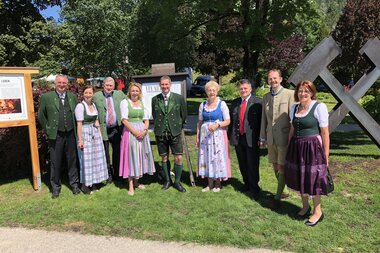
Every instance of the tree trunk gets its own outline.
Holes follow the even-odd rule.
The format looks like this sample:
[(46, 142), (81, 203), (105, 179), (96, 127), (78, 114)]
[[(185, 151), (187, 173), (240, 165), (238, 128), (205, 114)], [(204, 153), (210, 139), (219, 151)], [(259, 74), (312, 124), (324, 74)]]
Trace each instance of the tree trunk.
[[(244, 77), (248, 79), (253, 85), (256, 89), (258, 79), (256, 81), (258, 70), (258, 60), (261, 53), (260, 47), (262, 46), (258, 45), (266, 42), (262, 42), (264, 41), (263, 34), (259, 31), (263, 30), (257, 27), (253, 33), (248, 35), (244, 38), (243, 51), (244, 49), (243, 64), (243, 73)], [(241, 14), (243, 19), (242, 24), (244, 32), (248, 31), (254, 26), (259, 26), (263, 27), (265, 25), (269, 9), (270, 4), (269, 0), (255, 0), (255, 9), (250, 12), (251, 0), (241, 0)], [(256, 19), (256, 23), (252, 23), (252, 15), (255, 15)]]

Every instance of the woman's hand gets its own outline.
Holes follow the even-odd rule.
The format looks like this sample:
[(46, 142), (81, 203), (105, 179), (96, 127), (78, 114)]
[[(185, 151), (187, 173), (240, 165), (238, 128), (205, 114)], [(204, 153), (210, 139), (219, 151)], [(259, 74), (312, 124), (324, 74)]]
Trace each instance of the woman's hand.
[(220, 124), (218, 123), (213, 123), (208, 125), (208, 130), (212, 132), (216, 131), (220, 126)]
[(78, 148), (81, 150), (83, 150), (84, 146), (84, 144), (82, 140), (79, 140), (78, 143)]
[(136, 139), (142, 140), (146, 134), (146, 131), (144, 130), (142, 131), (134, 131), (133, 135), (137, 138)]

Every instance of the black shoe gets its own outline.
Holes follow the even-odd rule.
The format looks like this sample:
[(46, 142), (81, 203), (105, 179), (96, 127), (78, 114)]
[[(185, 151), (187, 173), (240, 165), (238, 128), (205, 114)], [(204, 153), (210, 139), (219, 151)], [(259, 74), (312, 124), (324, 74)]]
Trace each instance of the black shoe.
[(324, 217), (324, 214), (322, 213), (319, 219), (314, 222), (310, 222), (308, 219), (305, 223), (305, 225), (310, 226), (314, 226), (318, 224), (318, 222), (322, 221)]
[(251, 193), (251, 199), (255, 201), (258, 201), (260, 198), (260, 194), (261, 190), (258, 191), (254, 193)]
[(90, 188), (83, 184), (82, 183), (81, 189), (84, 194), (91, 194), (92, 193)]
[(166, 181), (162, 187), (161, 189), (166, 190), (171, 186), (172, 186), (172, 182), (170, 181)]
[(51, 198), (54, 199), (58, 198), (60, 193), (58, 192), (53, 192)]
[(277, 199), (273, 199), (271, 204), (271, 208), (272, 210), (276, 210), (280, 209), (281, 205), (281, 201)]
[(173, 186), (174, 188), (178, 190), (178, 191), (183, 193), (187, 191), (186, 190), (180, 183), (174, 183)]
[(107, 184), (112, 184), (113, 183), (112, 176), (108, 176), (110, 177), (106, 180)]
[(258, 201), (260, 199), (260, 195), (258, 194), (253, 194), (255, 195), (251, 195), (251, 199), (254, 201)]
[(93, 186), (92, 184), (91, 190), (92, 192), (97, 191), (99, 191), (98, 187), (94, 184)]
[(243, 185), (240, 189), (240, 191), (244, 193), (245, 192), (249, 192), (249, 187), (245, 185)]
[(296, 215), (296, 218), (302, 220), (300, 219), (305, 219), (310, 215), (311, 211), (311, 207), (309, 205), (309, 207), (305, 214), (301, 215), (300, 213), (299, 215), (299, 211)]
[(75, 195), (79, 195), (80, 193), (80, 189), (76, 186), (72, 188), (72, 193)]

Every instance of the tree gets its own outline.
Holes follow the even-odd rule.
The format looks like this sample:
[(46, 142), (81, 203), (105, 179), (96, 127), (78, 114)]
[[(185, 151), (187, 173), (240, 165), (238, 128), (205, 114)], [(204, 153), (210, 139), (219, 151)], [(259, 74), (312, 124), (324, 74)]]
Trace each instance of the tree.
[(73, 55), (72, 54), (76, 46), (76, 42), (71, 31), (66, 23), (59, 24), (54, 21), (50, 20), (39, 27), (39, 32), (43, 34), (47, 38), (49, 38), (49, 46), (45, 48), (49, 50), (43, 50), (38, 53), (39, 59), (31, 65), (40, 67), (40, 71), (39, 76), (46, 76), (50, 74), (62, 73), (67, 74), (71, 71), (70, 66), (71, 60)]
[(295, 66), (303, 60), (304, 54), (303, 50), (299, 50), (304, 47), (305, 41), (304, 36), (297, 34), (299, 35), (294, 35), (287, 38), (281, 41), (274, 40), (270, 42), (272, 47), (266, 51), (263, 57), (263, 63), (264, 61), (263, 67), (267, 69), (278, 69), (282, 70), (282, 75), (285, 81), (290, 75), (290, 68)]
[(371, 38), (376, 36), (380, 38), (380, 1), (376, 0), (348, 0), (343, 14), (339, 20), (335, 30), (333, 31), (332, 35), (342, 49), (342, 55), (334, 61), (332, 67), (336, 76), (343, 84), (352, 78), (357, 81), (369, 67), (368, 63), (359, 53), (359, 51), (364, 44)]
[(134, 7), (134, 1), (110, 0), (80, 0), (76, 1), (69, 1), (62, 7), (62, 17), (65, 24), (71, 32), (76, 45), (71, 52), (70, 60), (67, 64), (71, 74), (86, 76), (92, 75), (96, 76), (113, 75), (119, 76), (124, 75), (128, 60), (127, 53), (128, 48), (127, 41), (129, 30), (129, 15)]
[(11, 1), (3, 0), (0, 4), (0, 14), (2, 21), (0, 24), (0, 65), (13, 66), (25, 66), (37, 59), (37, 53), (40, 48), (40, 42), (43, 38), (36, 37), (31, 30), (37, 25), (36, 23), (43, 21), (43, 17), (39, 13), (36, 7), (29, 0)]
[[(160, 1), (150, 0), (141, 1), (132, 17), (131, 27), (132, 27), (128, 41), (130, 60), (131, 65), (136, 69), (148, 70), (153, 63), (161, 63), (174, 62), (177, 68), (193, 66), (194, 60), (194, 53), (199, 45), (200, 41), (201, 31), (197, 29), (191, 30), (191, 25), (194, 20), (194, 14), (196, 6), (192, 1), (184, 3), (177, 0)], [(192, 34), (187, 36), (188, 31)]]
[[(242, 70), (244, 77), (254, 80), (256, 76), (263, 52), (272, 47), (270, 42), (274, 40), (281, 41), (295, 34), (304, 35), (306, 49), (310, 49), (319, 39), (319, 27), (322, 20), (318, 7), (313, 1), (297, 0), (292, 1), (268, 0), (240, 0), (232, 1), (228, 0), (196, 1), (172, 0), (163, 2), (152, 0), (144, 0), (142, 6), (146, 5), (144, 15), (136, 15), (137, 20), (145, 22), (136, 22), (137, 29), (142, 29), (146, 32), (139, 33), (141, 40), (140, 46), (144, 48), (148, 42), (150, 48), (156, 49), (154, 57), (150, 57), (151, 50), (145, 50), (146, 54), (141, 55), (146, 63), (153, 59), (170, 60), (176, 60), (180, 62), (194, 63), (197, 68), (202, 72), (222, 74), (232, 70)], [(140, 24), (144, 25), (145, 31)]]
[(41, 52), (49, 50), (50, 42), (49, 35), (43, 32), (46, 31), (44, 18), (40, 14), (38, 8), (43, 9), (50, 5), (60, 4), (61, 0), (19, 0), (15, 1), (5, 0), (0, 1), (0, 14), (2, 20), (0, 24), (0, 65), (11, 66), (30, 66), (39, 59), (39, 52)]

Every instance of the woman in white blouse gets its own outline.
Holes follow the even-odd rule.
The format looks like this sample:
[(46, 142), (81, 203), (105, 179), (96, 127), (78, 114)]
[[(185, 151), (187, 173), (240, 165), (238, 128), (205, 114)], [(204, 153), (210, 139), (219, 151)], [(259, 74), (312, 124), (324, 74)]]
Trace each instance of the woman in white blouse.
[(230, 117), (229, 110), (225, 102), (220, 99), (217, 95), (219, 90), (219, 85), (214, 81), (210, 81), (205, 85), (205, 89), (207, 96), (207, 100), (200, 104), (197, 128), (197, 134), (198, 158), (197, 175), (203, 178), (208, 178), (208, 185), (202, 189), (202, 193), (211, 190), (214, 192), (219, 192), (221, 188), (221, 180), (226, 180), (231, 177), (230, 157), (228, 147), (228, 141), (226, 128), (230, 123)]
[(329, 137), (328, 122), (328, 113), (327, 106), (323, 103), (317, 102), (316, 88), (311, 81), (304, 80), (297, 85), (295, 91), (295, 101), (300, 102), (293, 105), (290, 112), (291, 124), (291, 129), (289, 135), (290, 139), (286, 159), (285, 177), (287, 186), (300, 192), (302, 200), (302, 209), (296, 214), (300, 218), (306, 218), (310, 215), (311, 208), (308, 201), (310, 196), (313, 200), (313, 213), (305, 223), (307, 226), (314, 226), (324, 218), (324, 215), (321, 208), (321, 195), (327, 195), (327, 173), (330, 141)]
[(86, 85), (83, 90), (83, 101), (76, 106), (75, 111), (75, 115), (77, 123), (78, 150), (80, 165), (80, 174), (81, 190), (86, 194), (91, 194), (93, 190), (97, 190), (96, 184), (108, 179), (108, 173), (104, 148), (100, 130), (99, 127), (98, 112), (96, 107), (92, 100), (94, 95), (94, 88), (90, 85)]
[(149, 117), (148, 112), (141, 99), (142, 93), (141, 84), (137, 83), (130, 83), (128, 90), (127, 98), (123, 100), (120, 105), (122, 122), (124, 126), (123, 129), (121, 142), (120, 163), (119, 177), (128, 178), (129, 184), (129, 188), (128, 195), (133, 196), (134, 194), (134, 187), (141, 189), (145, 189), (145, 185), (139, 184), (138, 179), (147, 173), (151, 175), (155, 172), (154, 162), (150, 142), (148, 131), (149, 125)]

